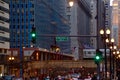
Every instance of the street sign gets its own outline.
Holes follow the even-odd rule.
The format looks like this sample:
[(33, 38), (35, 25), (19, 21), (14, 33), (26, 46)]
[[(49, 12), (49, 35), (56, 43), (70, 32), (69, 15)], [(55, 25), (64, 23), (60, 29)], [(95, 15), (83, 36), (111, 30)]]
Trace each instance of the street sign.
[(56, 41), (68, 41), (68, 37), (56, 37)]

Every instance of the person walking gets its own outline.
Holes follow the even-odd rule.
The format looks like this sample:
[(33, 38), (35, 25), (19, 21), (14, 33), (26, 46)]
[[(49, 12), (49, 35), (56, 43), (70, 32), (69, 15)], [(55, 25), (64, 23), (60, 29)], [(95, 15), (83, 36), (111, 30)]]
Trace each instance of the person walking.
[(64, 80), (59, 74), (58, 77), (54, 80)]
[(50, 80), (50, 77), (48, 75), (45, 79), (44, 77), (44, 80)]

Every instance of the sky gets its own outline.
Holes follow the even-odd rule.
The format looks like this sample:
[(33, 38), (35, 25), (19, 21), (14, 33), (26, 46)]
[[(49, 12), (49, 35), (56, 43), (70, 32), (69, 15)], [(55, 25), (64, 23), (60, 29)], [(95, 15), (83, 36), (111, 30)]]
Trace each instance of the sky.
[(110, 5), (112, 5), (112, 1), (114, 0), (110, 0)]

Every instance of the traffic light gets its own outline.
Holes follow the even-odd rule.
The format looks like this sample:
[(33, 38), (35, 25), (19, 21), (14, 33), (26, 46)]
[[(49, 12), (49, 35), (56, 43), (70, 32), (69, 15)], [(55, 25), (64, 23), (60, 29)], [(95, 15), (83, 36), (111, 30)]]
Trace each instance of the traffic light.
[(101, 50), (100, 52), (99, 49), (97, 49), (96, 52), (96, 54), (94, 58), (95, 63), (98, 64), (102, 61), (103, 57)]
[(31, 35), (32, 39), (31, 42), (34, 43), (36, 42), (36, 28), (34, 27), (32, 27)]

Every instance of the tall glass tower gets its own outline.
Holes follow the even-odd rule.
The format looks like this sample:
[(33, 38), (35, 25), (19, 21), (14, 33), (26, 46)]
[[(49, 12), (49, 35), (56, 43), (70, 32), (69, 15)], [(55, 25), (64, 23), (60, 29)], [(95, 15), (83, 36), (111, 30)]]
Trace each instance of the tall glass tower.
[[(61, 48), (62, 52), (69, 53), (70, 51), (70, 39), (66, 40), (68, 41), (56, 42), (55, 38), (57, 38), (50, 35), (57, 34), (62, 34), (69, 35), (70, 33), (70, 28), (68, 22), (66, 18), (65, 9), (65, 1), (63, 0), (10, 0), (10, 48), (20, 48), (21, 54), (22, 52), (22, 47), (31, 47), (31, 35), (30, 35), (32, 27), (36, 27), (36, 32), (37, 34), (35, 47), (37, 47), (49, 49), (51, 45), (55, 44)], [(46, 36), (42, 36), (45, 35), (46, 33)], [(48, 35), (49, 33), (49, 37)]]

